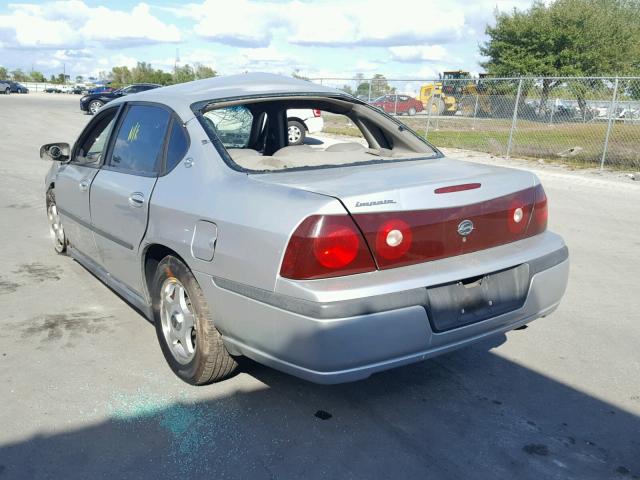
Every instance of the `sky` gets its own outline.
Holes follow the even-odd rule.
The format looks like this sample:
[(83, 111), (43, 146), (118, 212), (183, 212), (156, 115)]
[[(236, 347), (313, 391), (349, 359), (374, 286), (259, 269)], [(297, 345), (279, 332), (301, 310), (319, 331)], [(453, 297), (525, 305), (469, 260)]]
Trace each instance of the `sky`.
[(72, 76), (93, 76), (119, 65), (134, 66), (138, 60), (149, 62), (156, 68), (172, 70), (178, 55), (180, 65), (199, 63), (210, 66), (220, 74), (229, 74), (256, 71), (290, 74), (294, 71), (311, 78), (328, 77), (350, 78), (361, 72), (366, 78), (380, 72), (388, 78), (435, 78), (441, 71), (463, 69), (476, 73), (482, 71), (478, 45), (485, 40), (485, 26), (493, 21), (495, 10), (527, 9), (533, 0), (399, 0), (395, 1), (339, 0), (312, 1), (306, 0), (209, 0), (186, 2), (157, 0), (148, 2), (120, 0), (103, 1), (83, 0), (34, 2), (0, 2), (0, 64), (8, 69), (37, 70), (49, 75), (65, 72)]

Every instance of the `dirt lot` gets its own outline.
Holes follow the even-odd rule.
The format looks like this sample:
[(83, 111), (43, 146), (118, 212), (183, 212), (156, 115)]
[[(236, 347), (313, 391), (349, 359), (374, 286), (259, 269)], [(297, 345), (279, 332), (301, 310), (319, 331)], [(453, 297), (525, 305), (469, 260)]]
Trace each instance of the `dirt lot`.
[[(0, 260), (0, 305), (3, 313), (0, 341), (0, 478), (137, 478), (277, 478), (626, 479), (640, 479), (640, 214), (640, 184), (618, 174), (602, 175), (516, 161), (518, 168), (534, 168), (544, 182), (550, 201), (550, 228), (565, 236), (572, 255), (571, 279), (566, 297), (557, 312), (503, 338), (408, 367), (382, 373), (355, 384), (319, 387), (247, 361), (241, 374), (220, 384), (195, 389), (179, 381), (165, 364), (151, 325), (71, 258), (55, 255), (50, 245), (44, 211), (43, 177), (49, 165), (38, 158), (38, 146), (49, 141), (72, 141), (89, 118), (78, 111), (78, 96), (33, 94), (0, 96)], [(504, 162), (473, 154), (472, 161)]]

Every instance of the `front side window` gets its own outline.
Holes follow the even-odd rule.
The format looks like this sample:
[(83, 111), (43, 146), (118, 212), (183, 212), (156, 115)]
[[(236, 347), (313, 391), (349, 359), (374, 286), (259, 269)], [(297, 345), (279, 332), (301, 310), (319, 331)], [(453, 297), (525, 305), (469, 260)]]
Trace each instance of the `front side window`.
[(110, 168), (127, 173), (146, 175), (151, 175), (157, 172), (158, 166), (162, 153), (165, 134), (170, 117), (169, 112), (159, 107), (148, 105), (134, 105), (129, 107), (118, 131), (109, 164)]
[(89, 166), (98, 166), (101, 162), (106, 152), (107, 142), (114, 124), (118, 108), (113, 108), (112, 110), (101, 115), (97, 120), (94, 128), (91, 129), (88, 134), (81, 139), (81, 144), (73, 161), (73, 163)]
[(204, 119), (214, 130), (226, 148), (245, 148), (248, 144), (253, 123), (253, 116), (249, 109), (244, 106), (231, 106), (209, 111), (204, 114)]

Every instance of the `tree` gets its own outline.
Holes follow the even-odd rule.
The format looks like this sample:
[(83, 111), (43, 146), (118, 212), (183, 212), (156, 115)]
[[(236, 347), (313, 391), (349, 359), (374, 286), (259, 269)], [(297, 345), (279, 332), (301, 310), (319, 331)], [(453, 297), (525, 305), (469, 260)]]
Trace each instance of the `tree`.
[(29, 76), (24, 73), (21, 69), (16, 69), (11, 72), (14, 81), (20, 82), (27, 81), (29, 80)]
[(371, 80), (371, 98), (373, 99), (383, 95), (395, 92), (395, 88), (391, 87), (388, 82), (385, 76), (381, 74), (375, 74)]
[(0, 66), (0, 79), (6, 79), (8, 75), (8, 72), (6, 68), (2, 66)]
[(195, 72), (195, 79), (202, 79), (209, 78), (217, 76), (217, 72), (210, 67), (199, 63), (194, 64)]
[(194, 80), (195, 78), (195, 74), (194, 69), (189, 65), (187, 64), (181, 67), (176, 67), (174, 72), (173, 79), (173, 83), (182, 83)]
[(30, 74), (31, 81), (36, 82), (46, 82), (46, 79), (42, 73), (38, 71), (32, 71)]
[(115, 85), (121, 86), (132, 82), (132, 76), (131, 72), (127, 66), (117, 66), (113, 67), (109, 75), (108, 74), (108, 79), (112, 81)]
[[(480, 52), (489, 59), (482, 64), (489, 74), (496, 76), (516, 76), (527, 75), (550, 76), (601, 76), (640, 73), (640, 2), (636, 0), (557, 0), (549, 5), (538, 1), (528, 10), (514, 10), (508, 13), (496, 13), (496, 25), (485, 28), (490, 40), (480, 46)], [(551, 90), (561, 84), (560, 80), (544, 79), (542, 83), (541, 106), (545, 105)], [(584, 89), (574, 87), (579, 102), (584, 103)]]

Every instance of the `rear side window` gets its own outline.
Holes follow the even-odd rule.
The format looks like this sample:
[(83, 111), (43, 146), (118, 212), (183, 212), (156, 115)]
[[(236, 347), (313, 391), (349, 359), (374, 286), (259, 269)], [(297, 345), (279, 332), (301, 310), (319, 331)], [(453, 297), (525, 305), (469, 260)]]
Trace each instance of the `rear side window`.
[(171, 171), (183, 158), (188, 148), (188, 139), (183, 127), (180, 122), (174, 121), (171, 130), (167, 152), (166, 163), (166, 172)]
[(146, 175), (151, 175), (157, 172), (159, 161), (161, 157), (165, 135), (170, 116), (169, 112), (159, 107), (148, 105), (133, 105), (127, 110), (126, 115), (118, 131), (109, 164), (113, 169), (127, 173)]
[(221, 108), (209, 111), (204, 114), (205, 122), (213, 128), (219, 138), (226, 148), (245, 148), (248, 144), (253, 123), (253, 115), (244, 105)]

